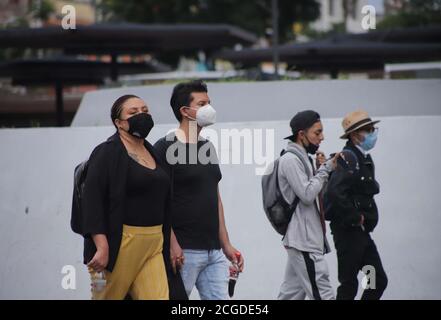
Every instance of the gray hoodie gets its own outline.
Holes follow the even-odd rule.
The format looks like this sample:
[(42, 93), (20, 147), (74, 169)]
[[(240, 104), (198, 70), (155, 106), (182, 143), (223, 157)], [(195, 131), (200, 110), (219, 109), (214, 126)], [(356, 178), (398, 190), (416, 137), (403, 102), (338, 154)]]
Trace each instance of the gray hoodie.
[(301, 251), (324, 254), (329, 252), (330, 248), (324, 235), (320, 219), (318, 196), (324, 187), (328, 180), (329, 175), (332, 170), (332, 160), (329, 160), (318, 169), (315, 175), (312, 175), (313, 169), (305, 149), (301, 146), (293, 142), (289, 141), (287, 147), (287, 151), (294, 149), (304, 157), (304, 161), (308, 166), (309, 172), (306, 171), (303, 163), (294, 153), (287, 152), (280, 158), (278, 175), (280, 188), (283, 196), (288, 203), (293, 203), (296, 195), (300, 198), (300, 200), (288, 226), (287, 232), (283, 240), (283, 244), (288, 247), (292, 247)]

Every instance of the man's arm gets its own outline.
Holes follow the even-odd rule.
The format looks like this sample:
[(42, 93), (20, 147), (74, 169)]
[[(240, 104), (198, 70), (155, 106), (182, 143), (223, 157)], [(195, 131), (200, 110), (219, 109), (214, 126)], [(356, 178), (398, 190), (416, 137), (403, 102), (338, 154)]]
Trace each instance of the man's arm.
[(167, 153), (168, 144), (164, 138), (160, 138), (154, 145), (155, 153), (159, 158), (160, 163), (161, 167), (165, 170), (168, 175), (171, 176), (171, 170), (172, 170), (171, 166), (168, 162), (166, 157)]
[[(172, 194), (172, 187), (169, 196), (167, 202), (166, 218), (164, 222), (164, 235), (168, 237), (169, 235), (169, 247), (170, 263), (172, 267), (173, 272), (176, 274), (179, 269), (181, 268), (185, 261), (183, 251), (177, 239), (172, 227), (171, 218), (171, 203), (173, 195)], [(167, 173), (172, 181), (169, 182), (174, 183), (172, 180), (174, 178), (172, 172), (173, 168), (172, 167), (167, 160), (167, 150), (169, 146), (167, 142), (166, 138), (161, 138), (153, 145), (156, 151), (156, 155), (159, 157), (160, 163), (163, 168)], [(164, 250), (166, 247), (164, 245)], [(166, 241), (163, 242), (166, 244)]]
[(222, 249), (226, 257), (231, 261), (237, 262), (239, 267), (240, 272), (242, 272), (244, 267), (244, 259), (241, 253), (240, 257), (238, 261), (236, 257), (236, 252), (240, 252), (232, 246), (230, 241), (226, 227), (223, 206), (219, 190), (218, 188), (218, 200), (219, 222), (219, 238), (221, 243)]
[(316, 175), (309, 178), (306, 173), (306, 170), (302, 161), (295, 155), (287, 155), (280, 159), (279, 166), (281, 173), (286, 179), (290, 187), (303, 204), (312, 205), (323, 188), (323, 186), (328, 178), (329, 174), (333, 169), (333, 163), (334, 159), (329, 161), (318, 169)]

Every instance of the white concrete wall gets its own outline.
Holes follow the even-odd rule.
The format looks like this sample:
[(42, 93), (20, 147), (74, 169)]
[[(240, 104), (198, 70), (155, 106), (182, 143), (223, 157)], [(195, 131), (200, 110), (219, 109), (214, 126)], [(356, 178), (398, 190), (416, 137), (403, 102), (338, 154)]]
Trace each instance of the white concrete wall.
[[(82, 239), (72, 232), (69, 226), (74, 166), (89, 155), (94, 146), (113, 133), (113, 127), (90, 127), (82, 128), (0, 130), (0, 145), (2, 149), (0, 160), (0, 299), (89, 299), (89, 284), (86, 270), (82, 264)], [(441, 263), (441, 237), (439, 229), (441, 224), (439, 186), (441, 176), (439, 172), (441, 116), (422, 116), (418, 117), (381, 117), (379, 142), (372, 153), (377, 166), (377, 174), (381, 187), (381, 193), (377, 198), (380, 214), (379, 225), (373, 234), (390, 280), (389, 285), (384, 297), (388, 299), (441, 299), (441, 283), (439, 279), (439, 267)], [(278, 236), (271, 228), (263, 212), (261, 202), (260, 177), (256, 176), (253, 165), (223, 165), (221, 167), (223, 174), (220, 188), (224, 203), (227, 225), (233, 244), (244, 253), (247, 268), (238, 281), (236, 299), (275, 299), (283, 276), (286, 257)], [(282, 138), (288, 134), (287, 121), (219, 123), (215, 128), (275, 128), (275, 155), (286, 145)], [(321, 148), (327, 153), (339, 150), (344, 142), (336, 138), (341, 134), (340, 119), (324, 119), (326, 139)], [(77, 271), (77, 290), (64, 290), (61, 286), (63, 265), (74, 265)], [(335, 251), (327, 256), (333, 285), (337, 286), (337, 271)], [(168, 131), (173, 125), (157, 125), (148, 139), (153, 142)], [(217, 151), (223, 153), (221, 145)]]

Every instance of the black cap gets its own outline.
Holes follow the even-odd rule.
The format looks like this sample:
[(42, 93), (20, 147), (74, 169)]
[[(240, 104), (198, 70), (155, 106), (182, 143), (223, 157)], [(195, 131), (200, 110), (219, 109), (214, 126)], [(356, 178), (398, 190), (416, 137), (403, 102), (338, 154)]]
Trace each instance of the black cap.
[(288, 139), (294, 142), (296, 134), (301, 130), (304, 130), (309, 128), (313, 126), (317, 121), (320, 121), (320, 116), (317, 112), (310, 110), (307, 110), (299, 112), (291, 119), (290, 123), (290, 126), (293, 134), (283, 139)]

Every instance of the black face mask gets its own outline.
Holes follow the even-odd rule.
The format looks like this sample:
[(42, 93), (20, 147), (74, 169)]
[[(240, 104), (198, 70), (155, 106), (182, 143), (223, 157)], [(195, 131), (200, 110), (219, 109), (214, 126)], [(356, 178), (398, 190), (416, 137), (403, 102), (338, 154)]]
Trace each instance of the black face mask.
[(319, 147), (319, 146), (314, 144), (310, 142), (308, 138), (305, 139), (309, 142), (308, 146), (304, 146), (306, 145), (302, 142), (303, 145), (307, 153), (314, 155), (315, 155)]
[(154, 122), (150, 114), (144, 113), (139, 113), (127, 119), (129, 126), (129, 128), (128, 133), (138, 138), (144, 139), (146, 138), (153, 127), (154, 126)]

